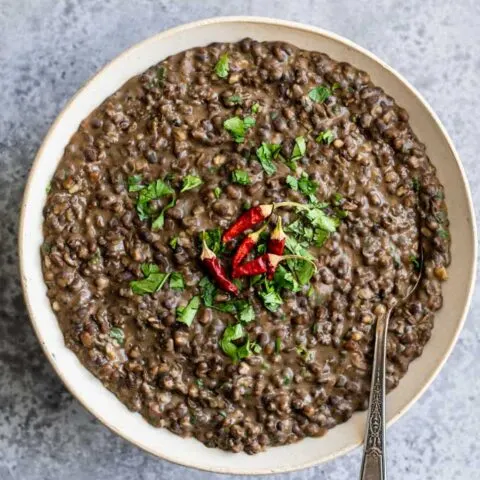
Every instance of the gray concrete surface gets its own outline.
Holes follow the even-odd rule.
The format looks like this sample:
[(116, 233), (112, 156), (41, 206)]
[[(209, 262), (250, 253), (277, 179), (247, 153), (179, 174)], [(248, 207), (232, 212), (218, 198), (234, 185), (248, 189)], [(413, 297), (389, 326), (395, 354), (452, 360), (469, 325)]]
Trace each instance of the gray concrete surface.
[[(267, 15), (311, 23), (344, 35), (377, 54), (408, 78), (426, 97), (447, 127), (458, 149), (468, 173), (476, 203), (480, 202), (480, 172), (479, 168), (480, 136), (478, 124), (480, 101), (480, 3), (476, 0), (394, 0), (317, 0), (274, 1), (168, 0), (0, 0), (0, 376), (0, 480), (125, 480), (182, 479), (201, 480), (220, 477), (175, 466), (147, 455), (114, 435), (83, 410), (65, 389), (44, 358), (29, 324), (21, 296), (16, 261), (16, 233), (19, 205), (24, 183), (36, 151), (53, 120), (72, 94), (104, 64), (127, 47), (159, 31), (191, 20), (219, 15), (242, 14)], [(390, 480), (474, 480), (480, 477), (479, 433), (480, 429), (480, 298), (477, 294), (465, 328), (449, 361), (427, 393), (388, 433)], [(321, 466), (293, 474), (276, 476), (276, 480), (356, 479), (361, 453), (356, 452)]]

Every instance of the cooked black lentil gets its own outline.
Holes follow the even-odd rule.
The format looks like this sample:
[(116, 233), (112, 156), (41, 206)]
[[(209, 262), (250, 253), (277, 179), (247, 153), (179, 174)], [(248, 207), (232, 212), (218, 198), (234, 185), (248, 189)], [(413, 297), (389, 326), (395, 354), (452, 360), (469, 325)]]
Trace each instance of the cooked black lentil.
[[(394, 388), (430, 337), (435, 311), (442, 307), (441, 282), (447, 279), (446, 266), (450, 263), (448, 222), (443, 189), (422, 145), (408, 126), (408, 113), (371, 81), (368, 74), (321, 53), (304, 51), (283, 42), (262, 42), (247, 39), (231, 44), (216, 43), (174, 55), (129, 81), (85, 119), (69, 143), (54, 176), (44, 212), (43, 270), (49, 297), (69, 347), (92, 372), (133, 411), (138, 411), (151, 423), (183, 436), (194, 436), (208, 446), (254, 454), (270, 446), (295, 442), (306, 436), (319, 436), (367, 405), (376, 307), (393, 296), (400, 296), (415, 279), (420, 240), (424, 249), (423, 280), (414, 297), (393, 315), (389, 329), (387, 387)], [(283, 305), (275, 313), (267, 310), (258, 295), (258, 286), (244, 282), (240, 298), (250, 301), (256, 316), (242, 327), (256, 348), (237, 363), (218, 346), (226, 327), (236, 322), (234, 315), (201, 305), (189, 326), (176, 320), (176, 310), (203, 293), (199, 285), (205, 273), (199, 260), (199, 232), (219, 227), (224, 231), (249, 206), (282, 201), (308, 202), (308, 198), (289, 176), (301, 179), (303, 171), (314, 184), (317, 199), (342, 212), (340, 224), (321, 247), (309, 247), (319, 266), (310, 283), (296, 292), (282, 289)], [(141, 264), (154, 264), (160, 273), (176, 272), (175, 282), (166, 281), (156, 293), (135, 294), (130, 283), (148, 276)], [(174, 193), (150, 201), (143, 215), (137, 208), (143, 186), (162, 178)], [(262, 142), (281, 145), (280, 153), (273, 161), (276, 171), (268, 175), (254, 154)], [(252, 118), (240, 139), (224, 128), (224, 120)], [(287, 227), (299, 217), (294, 210), (277, 210), (268, 221), (273, 226), (279, 213)], [(153, 228), (152, 222), (169, 203), (161, 228)], [(236, 242), (220, 255), (226, 265)], [(305, 139), (305, 153), (299, 155), (298, 137)], [(229, 297), (217, 289), (216, 302)]]

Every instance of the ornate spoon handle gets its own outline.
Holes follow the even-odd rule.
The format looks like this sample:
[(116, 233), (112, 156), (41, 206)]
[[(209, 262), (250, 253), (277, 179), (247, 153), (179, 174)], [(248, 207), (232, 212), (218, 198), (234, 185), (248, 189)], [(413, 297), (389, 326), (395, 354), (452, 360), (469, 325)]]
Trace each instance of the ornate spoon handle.
[(364, 445), (364, 449), (360, 480), (386, 480), (386, 473), (385, 460), (386, 456), (385, 443), (385, 372), (388, 323), (390, 316), (392, 310), (387, 311), (383, 305), (378, 305), (376, 309), (378, 313), (377, 318), (373, 366), (372, 373), (371, 388)]

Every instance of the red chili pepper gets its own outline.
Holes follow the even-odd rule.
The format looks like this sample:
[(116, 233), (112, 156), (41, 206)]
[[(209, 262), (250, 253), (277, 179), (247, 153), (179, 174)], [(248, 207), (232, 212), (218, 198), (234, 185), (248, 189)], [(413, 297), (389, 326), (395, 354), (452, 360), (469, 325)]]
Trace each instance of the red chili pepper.
[(274, 204), (263, 204), (251, 208), (242, 214), (237, 220), (223, 235), (223, 242), (227, 243), (246, 230), (253, 227), (268, 217), (273, 212)]
[(246, 230), (253, 227), (271, 215), (271, 214), (275, 208), (286, 207), (293, 207), (301, 209), (306, 209), (310, 208), (310, 205), (293, 202), (279, 202), (281, 203), (259, 205), (251, 208), (242, 214), (237, 220), (223, 235), (223, 242), (226, 243), (230, 241)]
[(252, 276), (262, 274), (267, 272), (267, 266), (268, 258), (266, 253), (250, 261), (238, 266), (233, 270), (232, 275), (233, 278), (238, 278), (244, 276)]
[(239, 265), (242, 261), (250, 252), (255, 246), (258, 242), (261, 235), (266, 229), (266, 224), (263, 227), (255, 232), (251, 233), (245, 237), (239, 246), (232, 260), (232, 266), (234, 271)]
[(215, 281), (221, 289), (233, 294), (234, 295), (238, 295), (238, 287), (232, 282), (228, 278), (225, 271), (218, 258), (212, 250), (208, 248), (204, 237), (203, 240), (203, 247), (202, 252), (200, 258), (205, 266), (212, 276)]
[(286, 236), (283, 230), (282, 225), (282, 220), (280, 216), (278, 218), (277, 224), (270, 237), (268, 244), (268, 252), (274, 254), (279, 255), (283, 255), (285, 247), (286, 240)]
[(267, 273), (267, 277), (269, 280), (273, 279), (276, 270), (280, 262), (292, 259), (298, 259), (306, 261), (312, 264), (316, 268), (315, 262), (306, 257), (297, 255), (279, 255), (269, 253), (256, 257), (256, 258), (239, 266), (233, 271), (232, 276), (234, 279), (243, 276), (252, 276), (260, 274)]

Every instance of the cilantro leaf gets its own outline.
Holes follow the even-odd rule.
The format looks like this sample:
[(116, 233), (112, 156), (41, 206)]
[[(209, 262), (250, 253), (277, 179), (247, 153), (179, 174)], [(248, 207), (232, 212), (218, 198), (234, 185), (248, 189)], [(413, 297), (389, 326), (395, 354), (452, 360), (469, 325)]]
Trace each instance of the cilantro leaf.
[(232, 300), (234, 301), (223, 302), (214, 306), (218, 310), (236, 315), (239, 321), (243, 323), (249, 323), (255, 319), (255, 312), (252, 305), (248, 301), (244, 300)]
[(136, 207), (138, 215), (141, 220), (147, 220), (153, 213), (149, 205), (150, 201), (158, 199), (168, 195), (174, 195), (174, 190), (162, 180), (158, 179), (141, 189), (138, 197)]
[(298, 282), (292, 273), (292, 272), (288, 271), (283, 265), (279, 265), (275, 273), (274, 280), (275, 285), (278, 290), (284, 288), (293, 292), (298, 292), (300, 289)]
[(147, 276), (153, 273), (158, 273), (160, 272), (159, 267), (155, 264), (150, 264), (142, 263), (140, 267), (142, 272), (146, 278)]
[(242, 339), (245, 335), (244, 330), (241, 324), (237, 322), (237, 324), (226, 327), (224, 331), (220, 340), (220, 346), (224, 353), (230, 357), (233, 361), (237, 361), (238, 359), (237, 353), (238, 349), (237, 345), (233, 343), (236, 340)]
[(340, 223), (339, 219), (334, 217), (328, 216), (322, 209), (317, 207), (313, 207), (305, 211), (305, 215), (314, 227), (318, 227), (331, 233), (335, 232)]
[(310, 99), (317, 103), (322, 103), (326, 100), (332, 95), (332, 91), (328, 86), (320, 85), (315, 87), (309, 91), (308, 95)]
[(259, 103), (255, 103), (252, 107), (251, 110), (253, 114), (255, 114), (259, 112), (261, 108), (260, 104)]
[(266, 280), (263, 287), (258, 293), (264, 305), (269, 311), (276, 312), (283, 303), (283, 301), (280, 295), (275, 288), (274, 283)]
[(221, 55), (215, 66), (214, 70), (218, 77), (223, 78), (227, 78), (229, 71), (229, 58), (227, 53), (223, 53), (225, 54)]
[(194, 296), (185, 307), (181, 307), (177, 308), (176, 315), (176, 319), (177, 321), (185, 324), (189, 327), (192, 323), (199, 309), (201, 300), (199, 296)]
[(240, 117), (236, 116), (228, 119), (224, 121), (223, 125), (226, 130), (230, 133), (235, 142), (242, 143), (245, 139), (245, 135), (248, 129), (255, 125), (255, 119), (251, 117), (246, 117), (242, 120)]
[(147, 277), (141, 280), (135, 280), (130, 282), (130, 286), (134, 294), (142, 295), (156, 292), (161, 289), (169, 277), (171, 273), (162, 273), (157, 270), (152, 270), (150, 266), (145, 269), (142, 266), (142, 271)]
[(182, 274), (178, 272), (173, 272), (170, 277), (169, 286), (174, 290), (183, 291), (185, 287), (185, 285), (184, 278)]
[(134, 175), (128, 177), (128, 191), (131, 192), (136, 192), (141, 190), (146, 187), (145, 186), (141, 184), (142, 180), (142, 176), (140, 175)]
[(176, 204), (176, 200), (177, 199), (173, 198), (172, 199), (161, 211), (160, 215), (153, 221), (152, 226), (152, 230), (157, 230), (163, 228), (165, 212)]
[(223, 190), (219, 187), (216, 187), (214, 190), (214, 195), (216, 199), (219, 199), (221, 195), (222, 191)]
[(278, 157), (281, 148), (281, 144), (268, 144), (263, 142), (261, 146), (256, 150), (256, 154), (258, 159), (267, 175), (273, 175), (277, 171), (277, 167), (275, 165), (272, 160)]
[(235, 183), (242, 185), (249, 185), (251, 182), (249, 177), (248, 172), (247, 172), (243, 170), (237, 170), (239, 169), (232, 171), (231, 178), (232, 182)]
[(300, 159), (305, 155), (306, 151), (306, 142), (304, 136), (300, 136), (295, 138), (295, 145), (290, 160), (294, 162)]
[(177, 246), (178, 242), (178, 236), (175, 236), (171, 238), (169, 242), (170, 247), (175, 250)]
[(310, 180), (308, 174), (305, 173), (304, 172), (298, 181), (298, 187), (301, 192), (307, 196), (315, 194), (318, 186), (317, 182)]
[(297, 191), (298, 191), (298, 179), (291, 175), (288, 175), (286, 178), (286, 182), (287, 184), (292, 190)]
[(322, 142), (328, 145), (332, 143), (335, 138), (334, 134), (331, 130), (328, 130), (321, 132), (315, 139), (317, 143), (322, 143)]
[(204, 237), (207, 245), (215, 254), (219, 253), (222, 247), (221, 237), (222, 235), (222, 231), (218, 226), (217, 228), (204, 231), (202, 234)]
[(199, 186), (204, 183), (200, 177), (192, 175), (187, 175), (183, 180), (182, 187), (180, 191), (180, 193), (190, 190)]
[(213, 307), (214, 303), (214, 299), (216, 292), (216, 287), (207, 277), (203, 277), (199, 284), (198, 284), (201, 290), (202, 299), (206, 307)]

